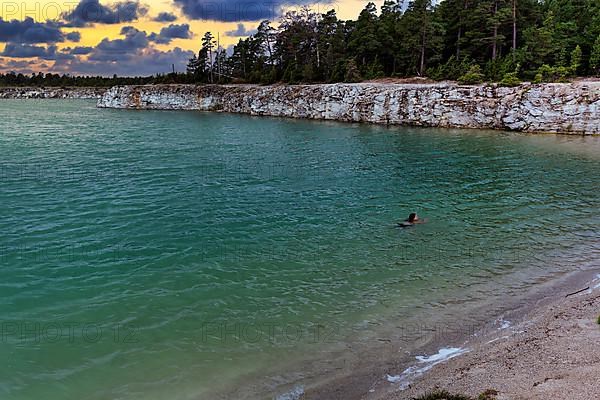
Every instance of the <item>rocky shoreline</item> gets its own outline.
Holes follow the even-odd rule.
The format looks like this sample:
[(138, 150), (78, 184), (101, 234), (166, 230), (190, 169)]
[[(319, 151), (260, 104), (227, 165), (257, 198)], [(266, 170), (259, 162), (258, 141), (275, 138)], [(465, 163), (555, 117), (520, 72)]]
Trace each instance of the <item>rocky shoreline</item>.
[(192, 110), (239, 113), (265, 116), (376, 123), (377, 124), (457, 128), (494, 129), (527, 132), (538, 132), (572, 134), (600, 134), (600, 82), (583, 82), (556, 84), (525, 84), (511, 88), (492, 85), (466, 86), (450, 83), (425, 84), (369, 83), (346, 84), (257, 86), (253, 85), (183, 85), (119, 86), (108, 89), (98, 101), (98, 107), (107, 108), (173, 110)]
[(0, 99), (100, 99), (107, 89), (108, 88), (78, 87), (50, 87), (46, 88), (42, 87), (0, 87)]

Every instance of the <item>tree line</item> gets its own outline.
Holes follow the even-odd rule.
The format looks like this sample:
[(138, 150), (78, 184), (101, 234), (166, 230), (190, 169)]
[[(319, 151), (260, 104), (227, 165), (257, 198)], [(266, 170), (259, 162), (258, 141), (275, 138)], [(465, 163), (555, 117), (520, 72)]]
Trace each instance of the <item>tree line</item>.
[(229, 51), (219, 46), (211, 32), (203, 35), (198, 53), (188, 62), (186, 73), (174, 73), (143, 77), (124, 77), (78, 76), (36, 73), (29, 75), (17, 73), (0, 74), (0, 86), (79, 86), (102, 87), (118, 85), (176, 83), (292, 83), (351, 82), (388, 77), (426, 77), (436, 80), (457, 80), (464, 83), (492, 81), (508, 85), (518, 84), (522, 80), (541, 82), (565, 81), (576, 76), (600, 76), (600, 0), (444, 0), (437, 2), (430, 0), (414, 0), (404, 4), (403, 0), (386, 0), (379, 10), (373, 2), (367, 4), (356, 20), (340, 20), (334, 10), (319, 15), (306, 8), (283, 15), (275, 28), (271, 21), (262, 21), (253, 35), (241, 40)]
[(539, 82), (562, 81), (571, 77), (596, 75), (600, 73), (600, 0), (443, 0), (436, 4), (430, 0), (413, 0), (405, 8), (400, 0), (386, 0), (379, 11), (374, 3), (368, 3), (356, 20), (340, 21), (334, 10), (319, 15), (306, 8), (283, 15), (275, 29), (270, 21), (261, 21), (255, 34), (238, 42), (230, 53), (217, 45), (214, 35), (208, 32), (202, 37), (200, 51), (188, 62), (187, 73), (190, 81), (206, 83), (244, 82), (265, 84), (276, 83), (352, 82), (387, 77), (426, 77), (437, 80), (457, 80), (467, 83), (477, 83), (485, 80), (502, 82), (508, 85), (516, 84), (525, 79)]
[(119, 77), (115, 75), (111, 77), (95, 76), (74, 76), (65, 74), (41, 73), (23, 74), (21, 73), (12, 72), (4, 74), (0, 74), (0, 87), (100, 87), (109, 87), (117, 85), (128, 85), (184, 83), (190, 83), (190, 77), (186, 74), (176, 74), (172, 73), (168, 74), (145, 77)]

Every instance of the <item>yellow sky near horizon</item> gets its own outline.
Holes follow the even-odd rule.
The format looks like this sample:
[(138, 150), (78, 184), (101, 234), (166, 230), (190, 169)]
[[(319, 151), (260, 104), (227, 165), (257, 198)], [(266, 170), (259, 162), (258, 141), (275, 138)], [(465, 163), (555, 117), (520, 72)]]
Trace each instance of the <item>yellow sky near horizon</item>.
[[(58, 49), (72, 48), (77, 46), (88, 47), (95, 47), (105, 38), (112, 40), (122, 38), (120, 34), (121, 30), (124, 26), (132, 26), (149, 34), (153, 32), (158, 33), (160, 29), (171, 24), (189, 24), (193, 37), (189, 39), (174, 39), (168, 44), (153, 43), (153, 47), (158, 50), (165, 51), (178, 47), (184, 50), (197, 51), (200, 45), (200, 39), (207, 30), (220, 37), (220, 44), (225, 47), (235, 44), (241, 38), (228, 36), (225, 32), (237, 30), (239, 24), (243, 24), (247, 32), (255, 29), (259, 21), (242, 21), (226, 22), (207, 20), (195, 20), (186, 16), (173, 0), (143, 0), (139, 2), (146, 7), (147, 13), (134, 21), (115, 24), (101, 24), (97, 23), (90, 26), (71, 28), (62, 28), (63, 33), (76, 32), (81, 33), (81, 39), (77, 42), (68, 41), (56, 43)], [(45, 22), (49, 20), (58, 21), (63, 13), (71, 12), (80, 1), (50, 0), (32, 0), (10, 1), (0, 0), (0, 16), (4, 21), (17, 20), (22, 21), (28, 17), (32, 18), (37, 22)], [(369, 1), (349, 0), (338, 0), (334, 1), (310, 4), (310, 8), (322, 14), (334, 8), (341, 19), (354, 19)], [(177, 15), (177, 20), (172, 22), (159, 22), (152, 20), (161, 12), (168, 12)], [(35, 60), (35, 58), (10, 58), (5, 55), (0, 54), (0, 60), (16, 60), (20, 61)], [(100, 0), (100, 5), (105, 6), (115, 5), (116, 1), (106, 1)], [(40, 64), (51, 65), (53, 61), (46, 61), (40, 60)], [(4, 51), (6, 43), (0, 41), (0, 50)], [(302, 6), (286, 6), (286, 9), (298, 9)], [(43, 43), (32, 43), (36, 46), (48, 46)], [(36, 70), (36, 64), (32, 64), (31, 69)], [(374, 2), (379, 6), (383, 1)], [(212, 4), (210, 0), (206, 0), (206, 4)], [(272, 3), (254, 3), (258, 4), (274, 4)], [(234, 2), (226, 4), (234, 6)], [(202, 2), (205, 0), (196, 0)]]

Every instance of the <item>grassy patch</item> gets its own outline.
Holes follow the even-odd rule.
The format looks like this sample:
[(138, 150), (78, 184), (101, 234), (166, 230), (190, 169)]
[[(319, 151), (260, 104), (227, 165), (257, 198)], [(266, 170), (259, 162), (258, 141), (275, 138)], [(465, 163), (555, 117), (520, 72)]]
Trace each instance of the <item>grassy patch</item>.
[(496, 390), (489, 389), (480, 394), (476, 399), (470, 397), (465, 395), (457, 394), (452, 394), (445, 390), (441, 390), (435, 391), (413, 399), (414, 400), (495, 400), (498, 393)]
[(497, 395), (498, 395), (498, 391), (491, 389), (489, 389), (485, 391), (478, 396), (478, 400), (495, 400)]
[(415, 400), (472, 400), (470, 397), (462, 395), (454, 395), (444, 390), (439, 391), (435, 391), (424, 395), (414, 399)]

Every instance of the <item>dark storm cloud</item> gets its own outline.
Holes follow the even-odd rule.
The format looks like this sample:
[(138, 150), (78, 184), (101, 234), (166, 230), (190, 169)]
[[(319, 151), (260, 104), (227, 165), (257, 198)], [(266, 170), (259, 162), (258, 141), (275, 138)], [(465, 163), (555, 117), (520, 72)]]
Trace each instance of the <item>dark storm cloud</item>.
[(136, 1), (125, 1), (116, 3), (110, 6), (105, 6), (100, 4), (99, 0), (81, 0), (71, 12), (63, 14), (62, 18), (67, 22), (67, 26), (81, 27), (96, 23), (101, 24), (116, 24), (134, 21), (147, 13), (147, 8)]
[(97, 75), (110, 76), (114, 74), (121, 76), (145, 76), (170, 72), (173, 64), (176, 70), (180, 72), (185, 71), (186, 65), (188, 61), (193, 55), (193, 51), (185, 51), (178, 47), (167, 51), (161, 51), (151, 47), (149, 48), (137, 49), (134, 53), (121, 57), (118, 62), (113, 62), (108, 58), (98, 56), (99, 49), (95, 49), (96, 57), (91, 60), (84, 60), (77, 58), (70, 60), (58, 60), (52, 69), (54, 72), (84, 75)]
[(128, 60), (135, 56), (138, 51), (149, 46), (149, 40), (145, 31), (140, 31), (135, 28), (130, 26), (122, 27), (121, 34), (126, 37), (123, 39), (114, 39), (112, 40), (105, 38), (96, 46), (90, 54), (89, 60), (96, 61), (108, 61), (113, 62), (125, 60)]
[(41, 58), (47, 55), (47, 49), (41, 46), (27, 45), (8, 43), (2, 53), (2, 56), (10, 57), (15, 58), (24, 58), (39, 57)]
[(281, 14), (281, 6), (289, 3), (285, 1), (269, 1), (241, 0), (173, 0), (176, 5), (182, 10), (183, 14), (191, 19), (208, 20), (212, 20), (226, 22), (253, 21), (257, 21), (265, 19), (272, 19)]
[(6, 21), (0, 17), (0, 42), (29, 43), (27, 44), (42, 43), (48, 43), (63, 42), (65, 39), (65, 34), (60, 30), (60, 26), (53, 22), (35, 22), (32, 18), (28, 17), (21, 21), (14, 20)]
[[(160, 43), (168, 43), (175, 38), (190, 38), (192, 35), (188, 24), (170, 25), (161, 29), (160, 33), (151, 33), (149, 36), (145, 31), (141, 31), (132, 26), (123, 26), (120, 33), (125, 38), (111, 39), (105, 38), (95, 47), (89, 53), (88, 61), (97, 62), (126, 62), (130, 61), (135, 64), (135, 59), (147, 53), (157, 54), (160, 57), (164, 53), (151, 48), (151, 42)], [(180, 52), (170, 53), (174, 57), (181, 54), (181, 50)], [(139, 61), (140, 65), (143, 62)]]
[[(188, 24), (172, 24), (162, 28), (160, 32), (148, 34), (131, 26), (125, 26), (121, 28), (121, 37), (113, 39), (105, 38), (93, 47), (86, 46), (68, 47), (59, 50), (55, 44), (50, 43), (46, 46), (15, 41), (9, 41), (0, 55), (3, 61), (0, 65), (0, 70), (7, 70), (9, 62), (21, 72), (28, 71), (26, 63), (34, 62), (38, 69), (44, 60), (53, 61), (45, 70), (61, 73), (111, 76), (115, 74), (122, 76), (144, 76), (170, 72), (173, 65), (176, 71), (184, 72), (188, 61), (193, 55), (193, 51), (187, 51), (178, 47), (166, 51), (162, 51), (154, 47), (154, 43), (167, 43), (176, 38), (189, 38), (193, 36)], [(13, 29), (8, 33), (5, 29), (6, 39), (15, 39), (22, 40), (23, 36), (22, 30), (17, 32)], [(67, 34), (55, 37), (63, 42)], [(69, 40), (79, 39), (78, 35), (70, 35)], [(36, 61), (21, 60), (29, 58)]]
[(70, 32), (65, 35), (65, 37), (68, 41), (75, 42), (79, 42), (81, 39), (81, 34), (78, 32)]
[(36, 62), (21, 60), (16, 60), (4, 59), (0, 58), (0, 71), (11, 72), (17, 72), (27, 74), (33, 73), (32, 66), (34, 66)]
[(255, 29), (250, 30), (246, 30), (245, 26), (243, 24), (239, 23), (238, 25), (237, 23), (237, 28), (234, 30), (224, 32), (226, 36), (235, 37), (243, 37), (253, 35), (257, 32)]
[(126, 26), (121, 29), (121, 34), (125, 37), (111, 40), (106, 38), (90, 51), (86, 60), (78, 57), (70, 60), (57, 60), (52, 70), (58, 72), (67, 72), (77, 74), (88, 74), (109, 76), (115, 74), (122, 76), (140, 76), (171, 72), (173, 64), (176, 70), (181, 72), (185, 71), (188, 60), (193, 56), (193, 52), (184, 50), (178, 47), (164, 52), (153, 47), (151, 37), (168, 36), (173, 38), (192, 35), (187, 25), (171, 25), (162, 29), (160, 33), (148, 34), (131, 26)]
[(153, 20), (157, 22), (173, 22), (177, 20), (177, 16), (171, 13), (167, 12), (160, 12)]
[(132, 26), (123, 26), (120, 31), (120, 35), (123, 35), (134, 34), (138, 32), (142, 32), (136, 28)]
[(284, 7), (290, 7), (317, 6), (320, 4), (330, 7), (334, 4), (334, 0), (324, 0), (320, 2), (308, 0), (173, 0), (174, 4), (179, 7), (184, 15), (191, 19), (202, 20), (211, 20), (225, 22), (259, 21), (266, 19), (272, 20), (280, 16)]
[(46, 60), (72, 59), (73, 57), (70, 53), (66, 52), (58, 51), (56, 45), (51, 45), (47, 47), (33, 45), (23, 44), (8, 43), (1, 55), (6, 57), (17, 58), (38, 58)]
[(77, 47), (70, 49), (69, 50), (69, 54), (76, 55), (86, 55), (92, 52), (94, 48), (93, 47), (83, 46), (77, 46)]
[(188, 24), (183, 24), (179, 25), (175, 24), (170, 25), (162, 28), (158, 34), (152, 32), (148, 37), (150, 41), (161, 44), (166, 44), (170, 43), (174, 39), (188, 39), (192, 37), (192, 33)]

